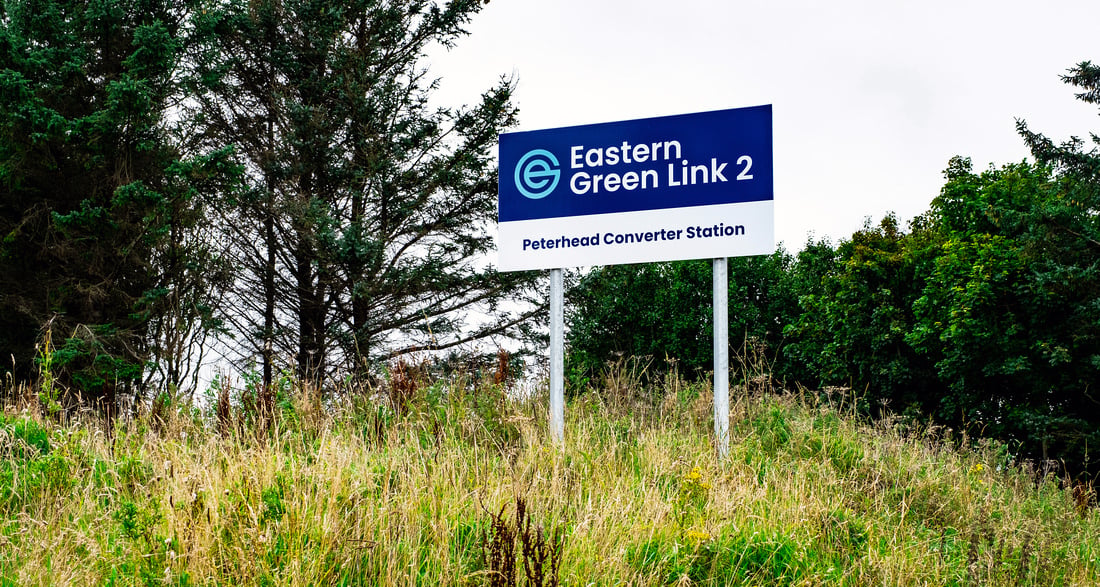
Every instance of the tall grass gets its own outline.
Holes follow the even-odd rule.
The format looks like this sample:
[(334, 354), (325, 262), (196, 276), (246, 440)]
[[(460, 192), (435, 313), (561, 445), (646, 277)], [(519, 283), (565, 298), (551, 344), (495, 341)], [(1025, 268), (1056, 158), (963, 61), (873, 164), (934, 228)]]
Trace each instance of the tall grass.
[[(1010, 462), (1007, 451), (994, 445), (956, 447), (944, 430), (906, 428), (888, 420), (869, 424), (810, 394), (739, 393), (731, 405), (731, 456), (718, 463), (711, 440), (709, 388), (676, 381), (654, 390), (620, 382), (612, 391), (583, 393), (567, 407), (566, 444), (559, 449), (548, 441), (544, 397), (514, 398), (496, 382), (419, 383), (398, 406), (361, 396), (335, 406), (307, 394), (296, 394), (277, 405), (270, 426), (250, 425), (238, 405), (231, 426), (183, 407), (117, 424), (110, 432), (93, 419), (59, 424), (52, 418), (10, 408), (0, 417), (0, 585), (502, 585), (498, 557), (491, 556), (495, 522), (516, 523), (518, 498), (533, 529), (561, 545), (560, 566), (552, 572), (561, 585), (1092, 585), (1100, 583), (1100, 516), (1086, 497)], [(512, 551), (516, 584), (528, 584), (519, 539)]]

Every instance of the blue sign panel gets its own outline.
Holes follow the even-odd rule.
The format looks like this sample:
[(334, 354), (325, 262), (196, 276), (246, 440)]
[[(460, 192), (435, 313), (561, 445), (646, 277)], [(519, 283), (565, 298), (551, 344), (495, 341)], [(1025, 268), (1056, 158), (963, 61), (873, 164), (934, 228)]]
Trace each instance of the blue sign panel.
[(772, 116), (771, 105), (535, 131), (501, 134), (499, 145), (499, 221), (506, 222), (765, 201), (773, 199)]
[(774, 251), (774, 221), (771, 105), (747, 108), (500, 135), (499, 150), (499, 268), (503, 271), (767, 254)]

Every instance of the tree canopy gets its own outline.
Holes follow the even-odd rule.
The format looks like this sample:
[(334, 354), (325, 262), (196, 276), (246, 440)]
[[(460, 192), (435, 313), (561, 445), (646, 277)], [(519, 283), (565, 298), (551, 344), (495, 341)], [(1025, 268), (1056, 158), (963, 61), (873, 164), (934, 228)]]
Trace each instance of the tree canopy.
[[(482, 260), (494, 248), (489, 229), (495, 221), (496, 171), (490, 154), (498, 133), (516, 122), (509, 79), (486, 91), (476, 105), (454, 109), (431, 105), (434, 83), (420, 62), (428, 44), (452, 45), (482, 3), (460, 0), (441, 6), (428, 2), (338, 2), (305, 0), (288, 2), (224, 3), (204, 14), (198, 30), (205, 42), (197, 111), (210, 144), (236, 144), (249, 172), (247, 195), (225, 212), (242, 269), (235, 326), (243, 343), (258, 342), (267, 382), (275, 355), (293, 356), (300, 377), (318, 382), (332, 366), (355, 370), (372, 360), (424, 349), (440, 349), (515, 328), (528, 314), (501, 310), (496, 303), (506, 296), (522, 298), (532, 276), (497, 273)], [(464, 319), (477, 308), (493, 319), (474, 324)]]
[(143, 0), (130, 2), (5, 2), (0, 16), (0, 204), (0, 353), (13, 358), (14, 376), (24, 380), (31, 372), (36, 343), (51, 342), (56, 351), (52, 365), (63, 381), (113, 405), (116, 390), (132, 391), (147, 375), (147, 362), (164, 349), (155, 322), (169, 315), (200, 312), (199, 307), (180, 308), (183, 300), (199, 304), (211, 285), (203, 270), (208, 257), (190, 232), (202, 219), (201, 197), (234, 171), (217, 152), (188, 159), (178, 146), (168, 114), (178, 96), (187, 6), (172, 2)]
[[(1017, 127), (1036, 159), (976, 172), (968, 158), (956, 157), (947, 164), (944, 186), (927, 211), (904, 228), (893, 215), (865, 226), (837, 245), (811, 241), (793, 260), (781, 251), (770, 257), (736, 260), (730, 276), (731, 334), (766, 340), (771, 371), (790, 386), (849, 386), (868, 413), (893, 413), (1003, 440), (1011, 453), (1077, 472), (1095, 471), (1087, 450), (1100, 444), (1100, 311), (1100, 138), (1091, 135), (1091, 147), (1077, 137), (1058, 144), (1019, 121)], [(703, 373), (709, 368), (710, 318), (709, 271), (705, 263), (692, 262), (642, 267), (600, 268), (582, 278), (573, 293), (570, 342), (572, 365), (591, 369), (621, 353), (675, 358)], [(1086, 62), (1074, 67), (1064, 79), (1079, 89), (1078, 99), (1100, 105), (1100, 68)]]
[(443, 349), (494, 334), (510, 334), (533, 310), (521, 303), (500, 307), (501, 299), (524, 299), (534, 274), (500, 274), (486, 262), (495, 215), (496, 178), (491, 149), (499, 132), (515, 122), (511, 80), (503, 79), (468, 106), (446, 108), (431, 101), (436, 84), (422, 61), (428, 46), (454, 44), (481, 2), (376, 1), (205, 2), (14, 0), (0, 6), (0, 277), (0, 352), (13, 357), (15, 378), (29, 380), (50, 339), (49, 364), (63, 386), (113, 404), (117, 387), (133, 393), (195, 386), (195, 354), (211, 332), (231, 336), (241, 368), (262, 363), (266, 385), (274, 371), (292, 368), (305, 381), (321, 386), (339, 369), (366, 372), (375, 361), (421, 349)]
[[(430, 47), (454, 45), (483, 6), (479, 0), (257, 0), (252, 2), (132, 0), (9, 0), (0, 4), (0, 353), (11, 358), (12, 379), (22, 383), (48, 371), (51, 403), (89, 399), (114, 409), (122, 397), (194, 389), (207, 339), (217, 333), (241, 369), (259, 368), (262, 387), (269, 390), (278, 371), (293, 371), (300, 381), (323, 389), (339, 376), (370, 377), (381, 361), (424, 350), (443, 350), (494, 335), (515, 335), (542, 306), (533, 296), (536, 273), (499, 273), (490, 265), (497, 179), (493, 149), (498, 133), (516, 123), (513, 80), (504, 77), (467, 106), (436, 105), (425, 56)], [(944, 185), (927, 212), (904, 227), (891, 215), (838, 243), (811, 242), (801, 251), (734, 260), (730, 267), (730, 327), (735, 352), (745, 342), (776, 376), (795, 386), (850, 385), (869, 411), (891, 411), (1001, 438), (1018, 454), (1088, 470), (1087, 449), (1100, 439), (1100, 261), (1100, 136), (1054, 141), (1018, 120), (1017, 128), (1035, 159), (977, 170), (962, 156), (948, 161)], [(710, 268), (704, 261), (598, 268), (578, 278), (569, 295), (570, 366), (589, 374), (622, 354), (675, 360), (684, 374), (702, 377), (710, 368)], [(1063, 76), (1085, 103), (1100, 105), (1100, 67), (1084, 61)]]

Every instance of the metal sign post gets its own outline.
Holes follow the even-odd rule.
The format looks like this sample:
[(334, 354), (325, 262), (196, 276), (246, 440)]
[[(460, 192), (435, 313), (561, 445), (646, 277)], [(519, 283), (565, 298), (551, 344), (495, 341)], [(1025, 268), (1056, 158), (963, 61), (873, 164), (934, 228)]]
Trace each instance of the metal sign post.
[(714, 399), (714, 428), (719, 459), (726, 459), (729, 451), (729, 371), (728, 342), (728, 275), (726, 258), (715, 258), (713, 262), (713, 305), (714, 327), (713, 347), (714, 361), (713, 389)]
[(564, 445), (564, 371), (563, 367), (564, 357), (564, 305), (563, 282), (562, 269), (556, 268), (550, 270), (550, 391), (550, 431), (553, 442), (559, 445)]

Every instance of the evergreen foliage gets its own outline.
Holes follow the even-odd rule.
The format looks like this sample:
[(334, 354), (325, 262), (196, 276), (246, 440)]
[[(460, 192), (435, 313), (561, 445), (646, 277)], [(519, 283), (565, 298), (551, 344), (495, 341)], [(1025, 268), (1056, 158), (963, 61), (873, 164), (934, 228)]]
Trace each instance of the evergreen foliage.
[[(710, 261), (674, 262), (600, 267), (586, 274), (571, 288), (566, 320), (569, 332), (569, 368), (575, 372), (600, 373), (608, 361), (621, 356), (649, 356), (655, 361), (655, 373), (664, 370), (666, 358), (676, 361), (682, 373), (695, 377), (712, 369), (713, 331), (711, 298), (712, 282)], [(730, 330), (734, 355), (744, 351), (743, 343), (765, 350), (766, 356), (773, 357), (781, 344), (783, 326), (796, 317), (798, 311), (793, 258), (781, 249), (769, 256), (734, 258), (728, 261)]]
[(14, 0), (0, 6), (0, 356), (12, 356), (14, 379), (27, 382), (46, 365), (58, 388), (115, 406), (117, 392), (141, 395), (193, 393), (210, 333), (236, 334), (237, 358), (263, 362), (263, 389), (272, 387), (274, 374), (293, 364), (302, 380), (320, 388), (336, 368), (366, 372), (374, 361), (423, 349), (444, 349), (486, 336), (512, 332), (533, 310), (501, 311), (502, 298), (523, 300), (534, 274), (499, 274), (482, 260), (493, 246), (489, 230), (495, 220), (496, 175), (490, 152), (498, 133), (515, 121), (511, 80), (502, 80), (471, 106), (445, 109), (429, 102), (436, 85), (421, 62), (429, 45), (452, 45), (481, 2), (210, 2)]
[[(156, 322), (172, 315), (187, 322), (200, 310), (182, 307), (185, 300), (200, 303), (212, 289), (206, 267), (211, 257), (191, 250), (200, 246), (189, 232), (202, 218), (200, 192), (230, 171), (219, 156), (184, 160), (172, 137), (168, 113), (177, 97), (187, 6), (155, 0), (84, 2), (43, 0), (4, 3), (0, 16), (0, 227), (0, 355), (12, 358), (16, 379), (31, 378), (35, 343), (51, 336), (58, 353), (52, 364), (64, 385), (113, 407), (116, 391), (132, 392), (140, 388), (148, 362), (164, 350)], [(164, 376), (166, 384), (177, 384), (182, 372)]]
[[(241, 350), (262, 358), (265, 384), (270, 384), (274, 356), (293, 357), (300, 377), (318, 384), (333, 367), (362, 371), (374, 360), (421, 350), (446, 348), (492, 334), (511, 332), (527, 315), (499, 310), (495, 304), (505, 297), (522, 298), (532, 275), (499, 273), (479, 260), (492, 251), (493, 241), (487, 230), (495, 221), (496, 173), (490, 154), (498, 133), (515, 122), (511, 82), (506, 79), (484, 93), (479, 103), (456, 110), (430, 104), (434, 84), (420, 60), (430, 44), (451, 45), (482, 6), (479, 1), (421, 2), (295, 0), (287, 2), (217, 3), (198, 20), (204, 47), (198, 112), (210, 145), (236, 144), (249, 171), (249, 191), (225, 212), (243, 273), (237, 283), (235, 326), (242, 344), (256, 343), (259, 348)], [(494, 317), (487, 324), (466, 322), (468, 311), (479, 309)]]
[[(1040, 461), (1053, 470), (1096, 473), (1087, 448), (1100, 445), (1100, 400), (1095, 389), (1100, 373), (1100, 142), (1095, 135), (1091, 151), (1076, 137), (1058, 145), (1019, 122), (1017, 127), (1038, 160), (974, 171), (968, 159), (957, 157), (948, 162), (944, 186), (928, 211), (904, 230), (891, 214), (875, 225), (870, 222), (834, 249), (827, 243), (810, 243), (798, 256), (757, 275), (731, 270), (731, 334), (766, 340), (771, 373), (808, 387), (848, 386), (860, 397), (864, 411), (899, 413), (1003, 440), (1020, 456)], [(572, 363), (591, 369), (619, 353), (669, 356), (699, 370), (709, 369), (710, 269), (703, 263), (633, 268), (601, 268), (582, 278), (577, 287), (570, 343)], [(1100, 68), (1085, 62), (1070, 71), (1066, 81), (1080, 88), (1079, 99), (1100, 104)], [(781, 252), (771, 257), (736, 261), (735, 267), (769, 266), (767, 259), (783, 259)], [(761, 292), (739, 299), (738, 291)], [(661, 324), (672, 324), (665, 339)], [(694, 338), (676, 332), (682, 330), (698, 333)]]
[[(499, 133), (516, 122), (512, 80), (502, 79), (470, 106), (438, 107), (424, 57), (431, 46), (452, 46), (482, 7), (482, 1), (319, 0), (166, 2), (162, 0), (9, 0), (0, 4), (0, 350), (16, 384), (38, 378), (50, 411), (84, 397), (112, 411), (126, 394), (143, 399), (166, 391), (159, 406), (194, 390), (208, 335), (229, 333), (243, 368), (261, 364), (253, 387), (270, 400), (280, 371), (315, 389), (331, 388), (334, 375), (374, 376), (378, 363), (417, 351), (451, 349), (493, 335), (513, 335), (543, 308), (532, 297), (536, 273), (499, 273), (485, 260), (492, 250), (497, 176), (491, 150)], [(785, 252), (731, 261), (729, 289), (733, 355), (761, 362), (771, 374), (794, 384), (850, 386), (869, 410), (897, 412), (999, 437), (1020, 454), (1078, 471), (1095, 471), (1087, 452), (1100, 438), (1100, 236), (1100, 136), (1054, 141), (1019, 121), (1016, 126), (1036, 159), (976, 172), (964, 157), (950, 160), (942, 191), (926, 212), (904, 229), (892, 215), (837, 244), (811, 242), (795, 257)], [(704, 376), (711, 367), (710, 263), (694, 261), (599, 268), (580, 277), (570, 293), (570, 371), (583, 382), (623, 355), (651, 356), (657, 373), (674, 363), (685, 376)], [(1100, 105), (1100, 67), (1084, 61), (1063, 77), (1086, 103)]]

